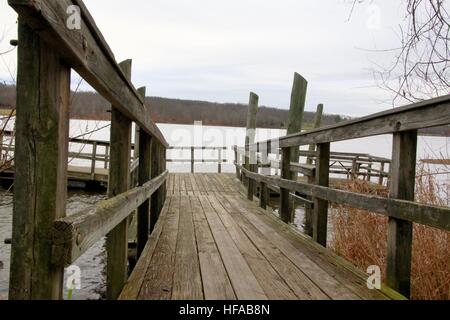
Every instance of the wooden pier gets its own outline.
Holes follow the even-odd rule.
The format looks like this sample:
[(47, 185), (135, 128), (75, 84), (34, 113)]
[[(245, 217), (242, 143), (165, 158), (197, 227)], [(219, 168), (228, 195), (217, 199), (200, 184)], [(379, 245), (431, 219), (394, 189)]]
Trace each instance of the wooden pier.
[(142, 299), (229, 300), (300, 299), (304, 300), (319, 299), (397, 299), (403, 297), (387, 287), (380, 291), (369, 290), (366, 283), (367, 275), (300, 233), (295, 227), (286, 225), (271, 212), (260, 208), (257, 202), (249, 202), (246, 197), (246, 192), (238, 179), (232, 174), (169, 174), (167, 185), (167, 200), (158, 222), (140, 259), (121, 294), (120, 299)]
[[(93, 19), (81, 0), (8, 0), (19, 15), (17, 106), (14, 159), (14, 197), (9, 299), (62, 299), (64, 268), (73, 264), (91, 247), (106, 236), (107, 299), (401, 299), (410, 295), (411, 275), (412, 232), (414, 223), (450, 231), (450, 208), (414, 203), (417, 133), (419, 129), (450, 124), (450, 95), (375, 114), (362, 118), (305, 132), (301, 131), (307, 81), (296, 72), (292, 91), (288, 135), (275, 140), (254, 142), (258, 96), (250, 93), (248, 123), (245, 146), (234, 147), (236, 174), (169, 173), (166, 167), (168, 143), (151, 118), (149, 108), (144, 104), (145, 88), (136, 89), (131, 82), (131, 59), (118, 64)], [(112, 114), (109, 152), (103, 156), (108, 172), (108, 199), (68, 216), (66, 210), (69, 140), (70, 76), (71, 68), (75, 69), (89, 84), (111, 103)], [(389, 217), (387, 248), (387, 269), (383, 270), (387, 283), (379, 289), (369, 290), (366, 283), (368, 276), (327, 249), (329, 202), (369, 211)], [(350, 166), (348, 155), (331, 153), (330, 143), (385, 134), (393, 135), (393, 159), (376, 159), (369, 155), (353, 154)], [(351, 179), (378, 177), (376, 183), (389, 179), (390, 196), (386, 198), (340, 190), (329, 184), (334, 169)], [(300, 234), (294, 224), (293, 197), (301, 198), (305, 207), (305, 234)], [(79, 6), (81, 13), (81, 30), (68, 30), (66, 26), (67, 8), (70, 4)], [(269, 188), (279, 190), (279, 216), (275, 216), (268, 203)], [(128, 262), (129, 233), (136, 234), (135, 266)], [(133, 160), (131, 137), (132, 121), (139, 129)], [(94, 147), (89, 174), (94, 176), (98, 154)], [(222, 153), (219, 147), (217, 171), (221, 171)], [(281, 157), (273, 163), (268, 155), (279, 153)], [(279, 175), (271, 174), (273, 164)], [(309, 146), (308, 151), (301, 151), (300, 146)], [(191, 170), (195, 161), (191, 157)], [(306, 163), (299, 163), (306, 156)]]

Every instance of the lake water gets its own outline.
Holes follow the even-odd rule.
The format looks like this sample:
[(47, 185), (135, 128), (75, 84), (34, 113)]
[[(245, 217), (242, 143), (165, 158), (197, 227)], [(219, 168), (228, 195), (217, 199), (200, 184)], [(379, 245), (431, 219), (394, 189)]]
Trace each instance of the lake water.
[[(234, 158), (234, 152), (230, 149), (234, 145), (244, 146), (245, 136), (245, 128), (218, 127), (195, 125), (181, 125), (157, 124), (171, 146), (225, 146), (229, 147), (224, 156), (228, 161), (222, 168), (223, 172), (234, 173), (235, 169), (233, 164)], [(102, 239), (77, 261), (73, 264), (80, 267), (82, 274), (81, 290), (75, 290), (73, 299), (100, 299), (105, 293), (105, 281), (104, 268), (106, 255), (104, 248), (104, 239)], [(5, 238), (11, 238), (12, 210), (12, 195), (4, 190), (0, 190), (0, 299), (6, 299), (8, 291), (10, 246), (3, 243)], [(332, 143), (331, 147), (332, 151), (365, 153), (369, 153), (375, 156), (390, 158), (392, 150), (392, 136), (377, 136), (368, 138)], [(449, 139), (437, 137), (419, 137), (418, 150), (418, 159), (431, 158), (449, 158)], [(96, 131), (82, 137), (88, 139), (109, 140), (109, 131), (108, 122), (71, 120), (70, 137), (79, 136), (87, 132)], [(70, 191), (67, 206), (67, 213), (71, 214), (105, 198), (105, 195), (94, 194), (85, 192)], [(286, 130), (256, 129), (256, 141), (260, 141), (274, 138), (285, 135)], [(168, 170), (172, 172), (186, 172), (190, 170), (190, 163), (183, 164), (167, 163)], [(188, 159), (191, 151), (178, 151), (174, 150), (168, 152), (168, 158), (177, 159)], [(196, 171), (217, 172), (217, 164), (196, 164)], [(217, 158), (216, 151), (206, 151), (196, 151), (196, 157), (202, 157), (206, 159)], [(90, 152), (89, 147), (82, 147), (78, 145), (71, 145), (70, 150), (76, 152)], [(76, 165), (89, 165), (89, 162), (75, 159), (70, 163)], [(441, 174), (438, 179), (449, 181), (449, 174)], [(300, 226), (302, 213), (300, 210), (296, 221)], [(450, 171), (445, 168), (434, 167), (435, 170)], [(64, 296), (68, 296), (66, 290)]]

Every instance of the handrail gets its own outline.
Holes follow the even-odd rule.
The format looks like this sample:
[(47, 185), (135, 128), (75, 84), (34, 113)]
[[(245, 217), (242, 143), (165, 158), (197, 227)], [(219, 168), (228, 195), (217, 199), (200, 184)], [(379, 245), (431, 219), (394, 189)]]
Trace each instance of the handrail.
[(294, 147), (304, 145), (316, 144), (341, 141), (393, 133), (439, 126), (445, 125), (450, 123), (450, 114), (448, 110), (450, 107), (450, 95), (446, 95), (440, 97), (385, 111), (377, 113), (364, 117), (339, 123), (300, 133), (289, 135), (280, 138), (257, 142), (248, 146), (254, 150), (259, 149), (263, 145), (267, 145), (269, 151), (272, 145), (282, 147)]
[(166, 180), (168, 175), (168, 170), (141, 186), (132, 189), (113, 198), (101, 201), (72, 215), (54, 221), (52, 260), (55, 265), (62, 266), (66, 266), (72, 263), (92, 246), (126, 218), (133, 212), (143, 203), (152, 196), (155, 191), (159, 189)]
[(357, 193), (326, 187), (315, 185), (284, 179), (277, 177), (267, 176), (249, 171), (242, 166), (238, 165), (239, 168), (247, 177), (257, 181), (283, 188), (309, 196), (318, 198), (338, 204), (347, 205), (356, 208), (416, 223), (448, 231), (450, 231), (450, 208), (431, 205), (427, 205), (414, 202)]
[(8, 0), (9, 4), (22, 16), (26, 16), (30, 27), (35, 27), (40, 36), (53, 45), (58, 47), (58, 51), (62, 58), (82, 76), (86, 81), (112, 104), (149, 134), (154, 137), (167, 148), (168, 144), (161, 132), (151, 119), (149, 109), (145, 107), (143, 98), (139, 94), (131, 82), (126, 77), (115, 61), (113, 54), (96, 25), (94, 20), (81, 0), (74, 1), (80, 8), (82, 21), (80, 30), (69, 32), (66, 26), (67, 8), (75, 3), (70, 0), (49, 0), (45, 1), (23, 0)]

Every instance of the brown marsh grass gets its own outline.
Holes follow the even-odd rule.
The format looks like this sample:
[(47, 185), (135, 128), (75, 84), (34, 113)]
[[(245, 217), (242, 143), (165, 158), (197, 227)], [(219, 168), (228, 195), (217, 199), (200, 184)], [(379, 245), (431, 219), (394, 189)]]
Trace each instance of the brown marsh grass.
[[(331, 246), (336, 253), (352, 262), (358, 267), (365, 271), (369, 265), (378, 265), (383, 271), (383, 281), (385, 277), (387, 244), (387, 218), (381, 215), (339, 205), (334, 205), (330, 219), (332, 225)], [(418, 300), (450, 300), (450, 232), (420, 225), (414, 223), (413, 240), (412, 267), (412, 287), (411, 298)], [(435, 176), (422, 164), (418, 166), (416, 184), (416, 202), (444, 206), (448, 205), (447, 183), (441, 184), (437, 182)], [(388, 190), (380, 188), (370, 188), (367, 182), (361, 181), (354, 181), (342, 187), (349, 191), (382, 196), (388, 196)]]

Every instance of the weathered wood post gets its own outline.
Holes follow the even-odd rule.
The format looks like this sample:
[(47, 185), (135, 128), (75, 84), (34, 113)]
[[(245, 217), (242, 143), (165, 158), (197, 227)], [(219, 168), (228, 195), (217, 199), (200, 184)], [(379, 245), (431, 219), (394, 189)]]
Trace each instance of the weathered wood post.
[[(139, 186), (143, 185), (150, 180), (151, 158), (151, 149), (152, 137), (143, 130), (140, 130), (136, 133), (139, 134), (139, 167), (138, 171), (139, 179)], [(150, 201), (146, 200), (138, 209), (137, 218), (137, 258), (138, 260), (147, 242), (150, 229), (149, 221), (150, 209)], [(138, 91), (145, 100), (145, 87), (143, 87), (138, 89)], [(145, 116), (150, 118), (150, 111)]]
[(236, 144), (234, 147), (235, 160), (235, 164), (236, 174), (237, 179), (239, 179), (241, 178), (240, 171), (238, 167), (239, 164), (240, 166), (240, 155), (239, 157), (238, 148)]
[[(129, 187), (130, 169), (131, 135), (132, 121), (124, 115), (112, 105), (110, 149), (110, 166), (109, 171), (108, 194), (110, 198), (114, 197), (128, 190)], [(128, 242), (127, 233), (128, 225), (127, 218), (114, 228), (107, 236), (107, 299), (117, 299), (127, 279), (127, 262)], [(131, 78), (131, 70), (132, 60), (126, 60), (119, 64), (119, 66), (129, 81)]]
[(218, 151), (218, 173), (221, 173), (222, 171), (222, 148), (219, 148)]
[(36, 32), (19, 18), (18, 34), (19, 38), (18, 54), (15, 165), (15, 182), (13, 216), (12, 245), (9, 292), (9, 298), (14, 300), (33, 299), (62, 299), (63, 269), (52, 264), (52, 230), (54, 220), (65, 215), (67, 188), (67, 170), (70, 92), (70, 68), (64, 65), (56, 50), (49, 48)]
[[(280, 217), (282, 221), (286, 223), (290, 223), (292, 218), (292, 213), (291, 215), (292, 208), (290, 198), (290, 189), (280, 188)], [(290, 168), (292, 147), (286, 147), (282, 149), (281, 173), (281, 179), (293, 180), (293, 174)]]
[(195, 163), (195, 150), (194, 146), (191, 146), (191, 153), (190, 151), (191, 157), (191, 173), (194, 173)]
[[(247, 118), (246, 138), (245, 143), (245, 168), (250, 171), (254, 171), (255, 167), (254, 166), (255, 162), (255, 155), (256, 157), (255, 150), (250, 149), (250, 145), (253, 145), (255, 141), (256, 129), (256, 119), (258, 108), (259, 96), (252, 92), (251, 91), (249, 99), (249, 104)], [(253, 200), (254, 190), (254, 181), (247, 177), (245, 178), (248, 190), (247, 196), (249, 200)]]
[[(413, 226), (412, 222), (402, 220), (394, 218), (389, 218), (388, 231), (387, 273), (387, 284), (392, 288), (407, 297), (410, 296), (411, 266)], [(393, 147), (391, 168), (390, 191), (390, 198), (414, 201), (416, 166), (417, 140), (417, 130), (395, 133), (393, 134)]]
[(91, 180), (95, 181), (95, 171), (96, 167), (97, 149), (97, 142), (93, 142), (92, 149), (93, 147), (92, 153), (91, 170)]
[[(305, 206), (304, 229), (305, 234), (313, 238), (313, 208), (310, 206)], [(320, 128), (323, 114), (324, 107), (323, 104), (318, 104), (315, 116), (314, 125), (314, 129)], [(314, 175), (307, 176), (307, 180), (309, 184), (315, 184), (315, 169), (314, 171)], [(309, 147), (309, 152), (316, 152), (316, 145), (312, 143)], [(312, 165), (313, 161), (312, 157), (307, 157), (307, 165)], [(307, 199), (312, 201), (314, 199), (308, 196)]]
[[(302, 125), (308, 82), (299, 74), (294, 72), (294, 78), (291, 96), (290, 108), (288, 122), (287, 135), (302, 132)], [(289, 159), (282, 158), (283, 167), (281, 175), (282, 179), (297, 180), (297, 174), (293, 174), (290, 170), (290, 162), (299, 163), (299, 153), (300, 151), (298, 146), (295, 147), (292, 147), (289, 153), (290, 157)], [(282, 204), (281, 207), (285, 210), (289, 210), (286, 212), (282, 212), (282, 220), (288, 223), (292, 223), (295, 218), (295, 211), (291, 203), (289, 190), (285, 190), (283, 189), (281, 193), (281, 200)], [(287, 150), (283, 150), (283, 156), (287, 154)], [(288, 202), (289, 204), (283, 204), (283, 202)]]
[(385, 168), (385, 162), (382, 161), (380, 164), (380, 168), (379, 179), (378, 183), (379, 185), (383, 185), (384, 179), (384, 175), (383, 177)]
[(108, 168), (109, 154), (109, 146), (105, 146), (105, 152), (104, 165), (104, 169), (107, 169)]
[[(314, 198), (313, 230), (313, 240), (326, 247), (327, 243), (327, 233), (328, 211), (328, 201), (316, 198)], [(329, 173), (330, 151), (330, 143), (317, 144), (316, 173), (316, 185), (327, 187), (329, 186)]]
[[(151, 146), (151, 177), (152, 179), (158, 176), (162, 172), (161, 159), (161, 150), (163, 147), (159, 142), (153, 139)], [(159, 216), (160, 209), (161, 205), (160, 203), (161, 199), (161, 193), (162, 191), (160, 187), (151, 197), (150, 206), (150, 233), (153, 231)]]
[[(317, 107), (316, 113), (315, 115), (313, 129), (315, 129), (320, 128), (322, 121), (323, 113), (324, 109), (324, 105), (323, 104), (319, 104)], [(315, 144), (311, 144), (309, 147), (309, 151), (311, 152), (315, 152), (316, 150), (316, 146)], [(313, 160), (312, 157), (308, 157), (306, 162), (308, 165), (312, 165), (313, 164)]]

